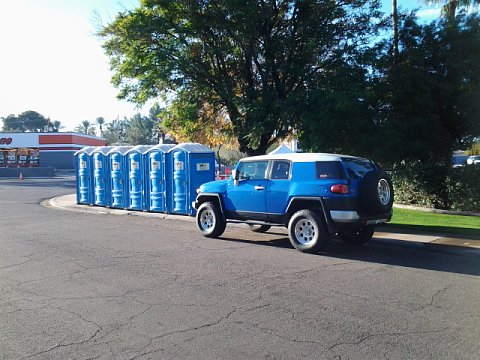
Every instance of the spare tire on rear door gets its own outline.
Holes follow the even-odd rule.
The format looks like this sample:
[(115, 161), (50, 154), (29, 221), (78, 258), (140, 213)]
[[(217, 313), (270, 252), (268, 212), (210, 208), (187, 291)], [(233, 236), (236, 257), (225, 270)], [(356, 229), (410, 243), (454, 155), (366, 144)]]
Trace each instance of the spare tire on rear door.
[(392, 182), (389, 175), (384, 171), (379, 169), (368, 172), (363, 178), (360, 187), (360, 203), (363, 212), (369, 215), (377, 215), (386, 213), (390, 211), (392, 207), (394, 198), (394, 194)]

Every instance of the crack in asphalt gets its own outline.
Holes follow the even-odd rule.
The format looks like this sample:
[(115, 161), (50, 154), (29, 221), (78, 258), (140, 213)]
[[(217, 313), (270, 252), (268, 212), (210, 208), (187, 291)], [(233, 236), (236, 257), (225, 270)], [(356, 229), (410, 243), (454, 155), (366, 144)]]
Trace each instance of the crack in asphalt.
[(391, 337), (417, 335), (434, 334), (438, 334), (443, 333), (451, 329), (447, 327), (447, 328), (441, 330), (423, 331), (398, 332), (387, 333), (389, 332), (379, 333), (365, 334), (361, 336), (355, 340), (351, 341), (344, 341), (336, 343), (330, 346), (327, 350), (331, 350), (337, 347), (345, 345), (358, 345), (372, 338), (379, 337)]
[[(236, 308), (225, 315), (214, 321), (198, 326), (179, 330), (167, 333), (157, 336), (150, 338), (150, 342), (143, 348), (146, 348), (152, 344), (156, 340), (173, 335), (185, 333), (192, 331), (196, 331), (214, 326), (219, 324), (226, 320), (238, 310)], [(130, 358), (130, 360), (135, 360), (159, 351), (161, 351), (157, 349), (151, 350), (135, 356)]]

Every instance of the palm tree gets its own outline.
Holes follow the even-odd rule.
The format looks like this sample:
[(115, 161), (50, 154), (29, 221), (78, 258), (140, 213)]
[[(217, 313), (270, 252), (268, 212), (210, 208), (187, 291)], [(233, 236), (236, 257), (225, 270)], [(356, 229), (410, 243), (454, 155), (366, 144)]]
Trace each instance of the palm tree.
[(105, 119), (102, 117), (98, 117), (96, 120), (96, 122), (99, 126), (100, 136), (103, 136), (103, 130), (102, 125), (106, 124), (105, 123)]
[(83, 120), (75, 129), (76, 132), (78, 132), (89, 135), (95, 135), (95, 128), (91, 122), (87, 120)]

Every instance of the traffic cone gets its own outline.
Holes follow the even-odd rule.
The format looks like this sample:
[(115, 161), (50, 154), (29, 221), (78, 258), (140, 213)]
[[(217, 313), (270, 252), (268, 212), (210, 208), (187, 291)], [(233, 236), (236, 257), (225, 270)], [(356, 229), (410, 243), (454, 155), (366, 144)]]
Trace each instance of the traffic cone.
[(22, 181), (24, 180), (23, 174), (21, 171), (19, 175), (19, 180)]

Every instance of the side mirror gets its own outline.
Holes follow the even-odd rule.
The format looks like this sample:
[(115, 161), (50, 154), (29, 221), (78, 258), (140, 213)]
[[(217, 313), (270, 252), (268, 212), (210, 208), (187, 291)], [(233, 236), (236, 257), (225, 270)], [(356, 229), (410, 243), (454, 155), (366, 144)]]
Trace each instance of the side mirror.
[(239, 175), (240, 175), (238, 171), (235, 169), (231, 171), (233, 172), (232, 173), (233, 179), (238, 181), (239, 179)]
[(232, 171), (232, 176), (234, 180), (234, 186), (238, 186), (239, 182), (239, 172), (235, 169), (233, 170)]

